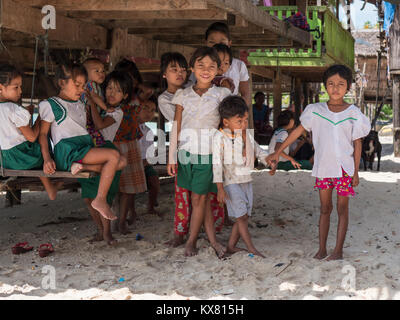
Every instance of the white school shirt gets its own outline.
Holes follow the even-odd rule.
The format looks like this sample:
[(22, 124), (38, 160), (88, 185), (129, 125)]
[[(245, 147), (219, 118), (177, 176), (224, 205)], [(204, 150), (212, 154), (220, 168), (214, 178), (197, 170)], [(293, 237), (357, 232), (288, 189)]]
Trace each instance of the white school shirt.
[(146, 159), (149, 163), (154, 163), (153, 160), (155, 156), (154, 139), (154, 134), (152, 130), (144, 123), (143, 123), (139, 125), (139, 127), (143, 135), (139, 140), (139, 144), (141, 151), (141, 156), (142, 160)]
[(6, 150), (10, 149), (27, 141), (23, 134), (18, 128), (21, 127), (28, 126), (31, 116), (29, 112), (21, 106), (12, 102), (0, 102), (0, 146), (2, 150)]
[[(271, 154), (275, 152), (275, 148), (277, 143), (283, 143), (286, 139), (288, 137), (288, 133), (285, 129), (279, 128), (274, 132), (274, 133), (270, 141), (268, 148), (269, 153)], [(279, 158), (280, 163), (281, 161), (284, 162), (289, 161), (289, 160), (281, 156)], [(284, 151), (288, 156), (290, 151), (289, 145), (288, 147), (284, 149)]]
[(220, 122), (220, 118), (218, 110), (218, 106), (223, 99), (231, 94), (230, 90), (226, 88), (213, 85), (201, 97), (193, 90), (193, 86), (183, 89), (179, 89), (175, 94), (172, 100), (173, 105), (180, 105), (184, 108), (183, 113), (181, 129), (178, 149), (184, 150), (192, 154), (208, 155), (212, 153), (212, 137)]
[(349, 106), (348, 108), (341, 112), (336, 113), (329, 110), (326, 102), (311, 104), (306, 107), (300, 118), (301, 124), (307, 131), (312, 131), (313, 144), (315, 149), (313, 170), (311, 175), (320, 178), (327, 178), (342, 177), (342, 167), (349, 176), (353, 176), (354, 172), (354, 146), (353, 141), (366, 136), (371, 131), (371, 126), (368, 118), (354, 105)]
[(175, 106), (172, 102), (172, 97), (173, 99), (174, 94), (169, 92), (166, 89), (158, 98), (158, 105), (159, 109), (165, 118), (166, 119), (171, 122), (174, 120), (175, 110)]
[(107, 112), (104, 117), (110, 117), (114, 119), (115, 123), (107, 127), (100, 130), (100, 132), (103, 136), (106, 141), (108, 141), (113, 142), (116, 134), (119, 128), (123, 118), (123, 112), (120, 107), (116, 107), (113, 112)]
[[(227, 72), (224, 73), (223, 76), (230, 78), (233, 80), (235, 86), (234, 90), (233, 95), (238, 95), (239, 93), (239, 86), (240, 82), (249, 80), (249, 75), (247, 67), (245, 63), (239, 59), (233, 58), (232, 63), (230, 67)], [(192, 74), (191, 72), (188, 83), (186, 86), (188, 86), (192, 85), (196, 83), (196, 79), (193, 72)]]
[(252, 136), (247, 133), (247, 141), (248, 147), (245, 158), (243, 155), (244, 144), (241, 132), (237, 132), (232, 134), (219, 130), (215, 132), (213, 139), (213, 183), (221, 183), (225, 186), (232, 184), (247, 183), (252, 181), (251, 175), (251, 171), (254, 167), (254, 159), (255, 155), (265, 166), (266, 164), (265, 159), (269, 153), (259, 146)]
[(54, 146), (58, 144), (61, 140), (79, 136), (88, 135), (86, 127), (86, 118), (85, 105), (80, 100), (76, 101), (70, 101), (64, 100), (58, 97), (52, 97), (57, 103), (58, 101), (57, 107), (53, 109), (49, 102), (45, 100), (39, 103), (39, 112), (41, 120), (51, 123), (51, 136)]

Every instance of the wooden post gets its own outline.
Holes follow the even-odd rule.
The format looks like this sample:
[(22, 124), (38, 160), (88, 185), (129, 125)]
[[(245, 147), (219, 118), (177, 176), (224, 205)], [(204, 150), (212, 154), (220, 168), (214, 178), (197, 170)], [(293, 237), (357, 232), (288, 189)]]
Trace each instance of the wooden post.
[(275, 70), (275, 73), (273, 81), (273, 119), (274, 129), (277, 125), (277, 118), (278, 116), (281, 111), (282, 101), (282, 93), (280, 72)]
[(295, 121), (298, 125), (300, 116), (302, 104), (301, 102), (302, 90), (301, 79), (296, 77), (295, 80), (295, 91), (294, 95), (295, 113)]
[(253, 98), (253, 90), (252, 77), (252, 73), (250, 70), (249, 74), (249, 78), (248, 82), (249, 82), (250, 97), (250, 102), (248, 106), (249, 108), (248, 124), (248, 128), (250, 129), (254, 129), (253, 109), (252, 96)]
[(396, 157), (400, 157), (400, 75), (393, 75), (393, 94), (392, 98), (393, 110), (393, 136), (394, 152), (394, 156)]
[(305, 0), (297, 0), (297, 4), (298, 10), (304, 14), (305, 16), (307, 13), (307, 1)]

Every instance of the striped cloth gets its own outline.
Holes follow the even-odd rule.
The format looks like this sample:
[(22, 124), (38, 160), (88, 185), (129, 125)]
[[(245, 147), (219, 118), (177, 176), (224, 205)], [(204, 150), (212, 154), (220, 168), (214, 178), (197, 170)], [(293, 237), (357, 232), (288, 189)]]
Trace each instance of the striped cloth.
[(145, 176), (143, 162), (141, 158), (141, 153), (139, 144), (137, 139), (130, 141), (120, 142), (114, 141), (114, 143), (118, 148), (121, 154), (127, 158), (127, 166), (122, 170), (119, 187), (119, 191), (123, 193), (132, 194), (141, 193), (147, 190), (146, 178)]

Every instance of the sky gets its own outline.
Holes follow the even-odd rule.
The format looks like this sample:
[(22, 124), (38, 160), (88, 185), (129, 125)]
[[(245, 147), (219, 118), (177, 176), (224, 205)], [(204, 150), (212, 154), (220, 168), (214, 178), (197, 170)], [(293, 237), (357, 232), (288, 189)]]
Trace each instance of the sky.
[[(372, 25), (376, 25), (378, 17), (377, 9), (373, 4), (367, 3), (363, 11), (361, 11), (364, 1), (359, 0), (355, 0), (351, 7), (351, 18), (354, 25), (355, 29), (362, 29), (365, 22), (370, 21)], [(346, 21), (347, 19), (345, 14), (345, 10), (341, 7), (339, 14), (339, 21)]]

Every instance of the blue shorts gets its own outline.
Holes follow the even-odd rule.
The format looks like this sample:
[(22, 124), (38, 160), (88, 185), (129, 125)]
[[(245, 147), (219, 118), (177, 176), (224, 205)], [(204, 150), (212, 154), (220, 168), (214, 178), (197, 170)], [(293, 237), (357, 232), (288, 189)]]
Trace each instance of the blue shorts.
[(226, 200), (226, 204), (228, 211), (229, 217), (236, 218), (242, 217), (246, 214), (251, 217), (252, 206), (253, 204), (253, 193), (252, 184), (250, 181), (249, 183), (233, 184), (225, 186), (224, 189), (227, 194), (229, 199)]

